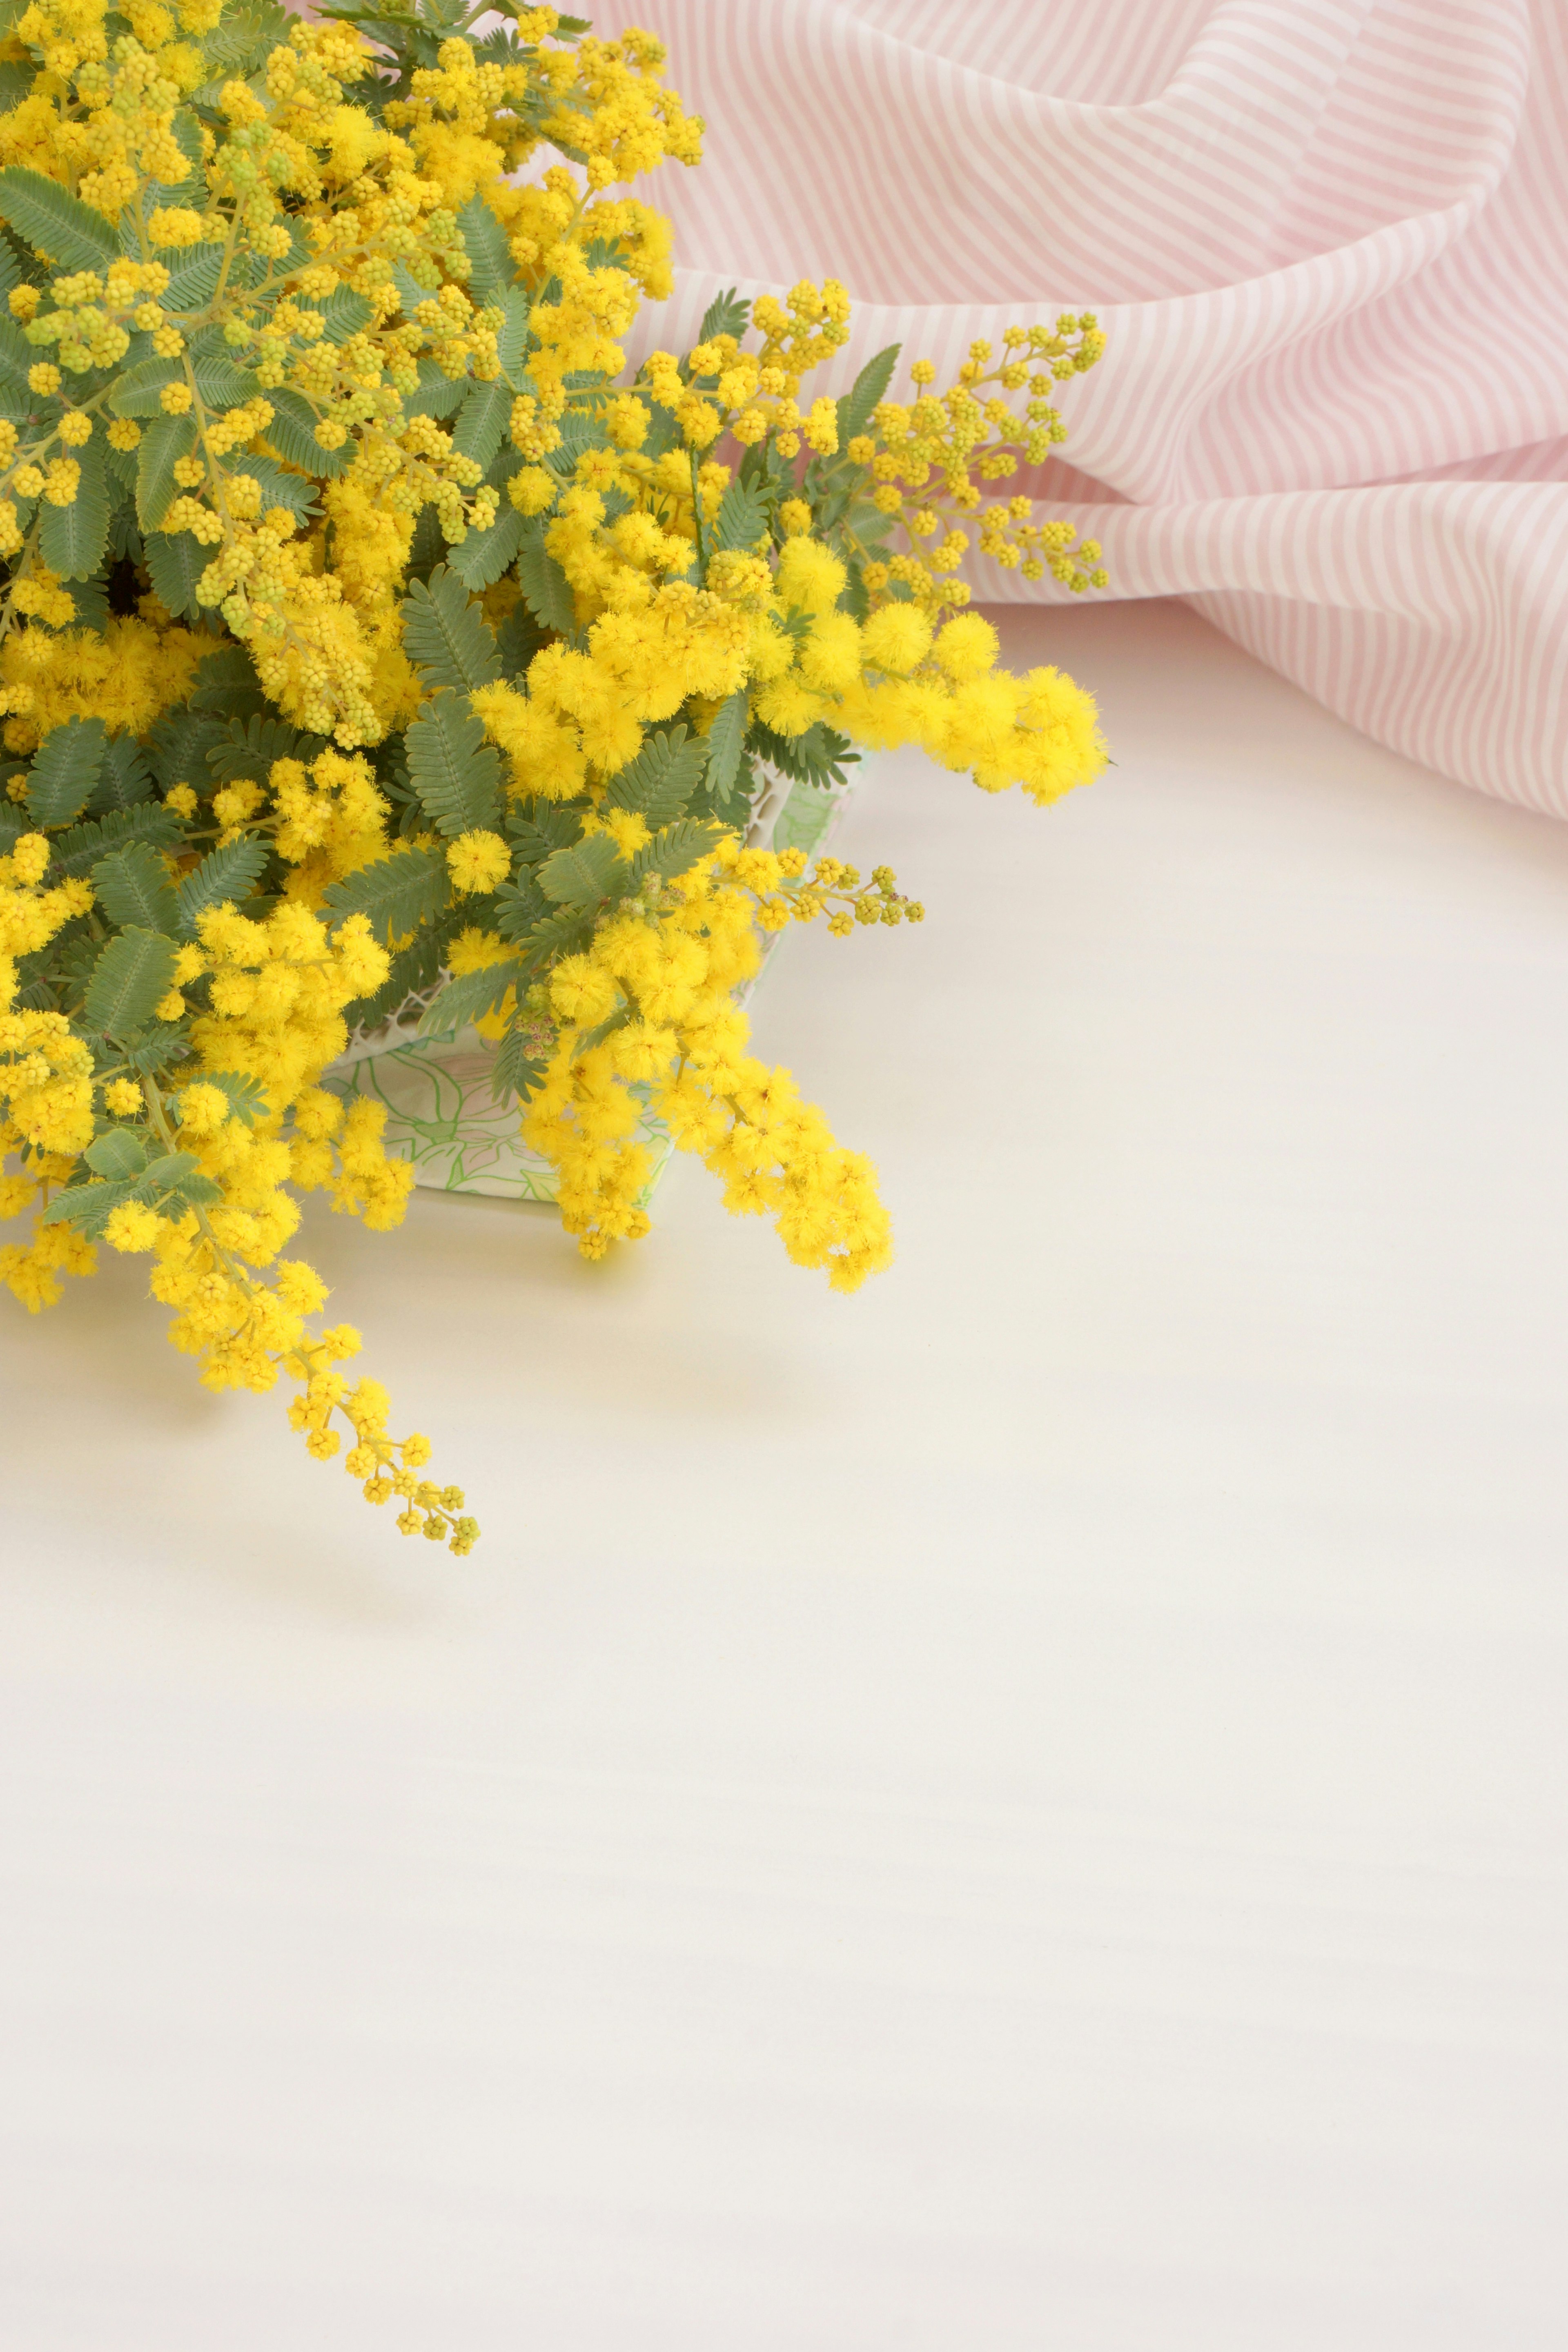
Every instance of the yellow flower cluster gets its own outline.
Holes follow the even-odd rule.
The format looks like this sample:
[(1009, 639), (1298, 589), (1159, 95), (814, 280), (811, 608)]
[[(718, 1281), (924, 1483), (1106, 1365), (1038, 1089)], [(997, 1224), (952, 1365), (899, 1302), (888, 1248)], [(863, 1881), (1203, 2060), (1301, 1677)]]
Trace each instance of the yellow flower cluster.
[[(878, 874), (871, 891), (855, 896), (858, 877), (835, 861), (822, 860), (811, 885), (799, 887), (807, 862), (803, 853), (744, 849), (728, 835), (710, 856), (598, 929), (587, 949), (555, 964), (547, 992), (557, 1045), (523, 1129), (528, 1140), (558, 1169), (563, 1222), (586, 1257), (601, 1256), (612, 1239), (639, 1237), (648, 1222), (637, 1202), (649, 1173), (645, 1147), (629, 1139), (638, 1111), (630, 1087), (652, 1083), (655, 1105), (679, 1148), (694, 1151), (724, 1182), (724, 1203), (733, 1213), (771, 1213), (793, 1261), (827, 1273), (833, 1287), (849, 1292), (892, 1260), (891, 1228), (868, 1160), (837, 1144), (819, 1109), (801, 1100), (788, 1070), (767, 1067), (745, 1051), (750, 1029), (733, 992), (759, 968), (758, 927), (814, 919), (836, 896), (856, 908), (835, 918), (838, 928), (921, 912), (895, 896), (890, 875)], [(619, 846), (636, 852), (647, 825), (637, 817), (610, 822)]]
[(780, 1070), (752, 1057), (738, 997), (771, 930), (821, 919), (836, 936), (922, 917), (889, 873), (742, 845), (766, 764), (804, 787), (840, 782), (851, 745), (915, 745), (982, 786), (1052, 801), (1104, 765), (1093, 701), (1052, 668), (1010, 676), (960, 573), (971, 551), (1077, 588), (1104, 583), (1097, 550), (1002, 486), (1064, 437), (1054, 388), (1096, 362), (1105, 339), (1088, 311), (976, 344), (947, 390), (917, 361), (910, 400), (889, 398), (897, 352), (879, 353), (838, 396), (808, 383), (850, 341), (849, 294), (835, 278), (711, 307), (693, 346), (625, 367), (638, 306), (672, 292), (670, 224), (626, 189), (659, 163), (699, 162), (702, 126), (663, 79), (663, 47), (637, 29), (608, 41), (545, 6), (462, 34), (435, 0), (288, 26), (233, 0), (28, 0), (9, 43), (12, 101), (0, 121), (0, 1215), (36, 1212), (33, 1241), (0, 1251), (0, 1276), (31, 1309), (107, 1246), (145, 1255), (174, 1340), (214, 1388), (296, 1386), (291, 1425), (415, 1532), (467, 1551), (477, 1533), (458, 1490), (427, 1479), (428, 1442), (391, 1436), (385, 1392), (344, 1370), (361, 1344), (351, 1327), (316, 1328), (326, 1289), (287, 1249), (310, 1189), (378, 1229), (402, 1218), (413, 1171), (387, 1155), (380, 1106), (333, 1090), (348, 1036), (440, 990), (492, 1040), (528, 1138), (557, 1168), (563, 1223), (590, 1257), (647, 1229), (641, 1101), (721, 1179), (729, 1209), (772, 1218), (791, 1257), (851, 1291), (892, 1256), (874, 1174)]

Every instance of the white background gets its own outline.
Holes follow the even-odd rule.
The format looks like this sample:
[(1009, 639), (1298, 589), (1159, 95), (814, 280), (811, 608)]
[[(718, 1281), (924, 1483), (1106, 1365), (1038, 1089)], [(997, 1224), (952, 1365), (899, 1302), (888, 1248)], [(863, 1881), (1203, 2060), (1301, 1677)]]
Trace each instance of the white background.
[(912, 757), (883, 764), (838, 845), (927, 899), (923, 930), (789, 939), (757, 1003), (758, 1039), (879, 1162), (900, 1236), (894, 1271), (844, 1301), (680, 1162), (647, 1243), (589, 1268), (543, 1213), (424, 1193), (391, 1237), (311, 1212), (304, 1240), (442, 1476), (465, 1482), (487, 1534), (469, 1562), (406, 1542), (285, 1429), (279, 1401), (205, 1397), (121, 1260), (47, 1317), (0, 1320), (0, 2345), (26, 2352), (1558, 2352), (1568, 2337), (1568, 1914), (1563, 1878), (1568, 1810), (1568, 829), (1473, 797), (1368, 745), (1176, 607), (1008, 613), (1012, 658), (1060, 660), (1099, 692), (1118, 768), (1052, 812), (985, 798)]

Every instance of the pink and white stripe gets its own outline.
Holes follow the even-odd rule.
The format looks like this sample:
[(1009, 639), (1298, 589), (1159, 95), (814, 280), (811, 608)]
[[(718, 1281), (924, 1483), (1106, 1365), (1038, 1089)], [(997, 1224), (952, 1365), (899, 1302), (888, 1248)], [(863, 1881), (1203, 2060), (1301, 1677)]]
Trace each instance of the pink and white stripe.
[[(854, 345), (818, 388), (838, 390), (868, 352), (894, 340), (945, 367), (1013, 320), (1092, 306), (1110, 337), (1106, 358), (1063, 394), (1070, 460), (1036, 478), (1053, 506), (1104, 543), (1115, 595), (1184, 595), (1220, 627), (1367, 733), (1419, 761), (1503, 798), (1568, 815), (1564, 619), (1568, 598), (1568, 21), (1563, 0), (637, 0), (637, 19), (668, 41), (670, 79), (709, 123), (706, 163), (693, 173), (666, 167), (646, 193), (677, 221), (678, 291), (637, 344), (685, 348), (716, 289), (781, 290), (801, 277), (843, 278), (856, 302)], [(995, 602), (1065, 594), (976, 561), (975, 593)]]

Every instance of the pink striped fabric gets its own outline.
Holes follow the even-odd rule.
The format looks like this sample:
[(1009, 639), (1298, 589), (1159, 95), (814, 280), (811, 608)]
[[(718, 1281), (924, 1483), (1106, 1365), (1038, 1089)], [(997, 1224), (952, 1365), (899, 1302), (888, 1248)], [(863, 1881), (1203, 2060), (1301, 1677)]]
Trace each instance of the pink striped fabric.
[[(1568, 815), (1563, 620), (1568, 593), (1568, 21), (1563, 0), (637, 0), (637, 20), (668, 41), (670, 79), (710, 124), (702, 168), (662, 171), (645, 193), (675, 217), (680, 273), (673, 301), (647, 316), (634, 350), (688, 347), (711, 294), (732, 282), (752, 294), (834, 274), (857, 304), (852, 352), (816, 388), (839, 390), (868, 352), (895, 341), (946, 367), (1012, 320), (1092, 306), (1110, 338), (1100, 367), (1064, 390), (1070, 460), (1036, 477), (1054, 508), (1103, 542), (1115, 595), (1184, 595), (1218, 626), (1373, 737), (1470, 785)], [(1062, 596), (977, 559), (970, 578), (984, 600)]]

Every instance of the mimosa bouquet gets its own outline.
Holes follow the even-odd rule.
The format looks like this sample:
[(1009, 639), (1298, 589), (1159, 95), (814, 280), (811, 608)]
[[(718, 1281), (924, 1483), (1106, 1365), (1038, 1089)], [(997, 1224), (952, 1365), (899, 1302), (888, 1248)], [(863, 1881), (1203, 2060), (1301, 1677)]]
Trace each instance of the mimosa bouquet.
[(996, 486), (1064, 436), (1052, 390), (1102, 349), (1091, 315), (1008, 331), (999, 357), (979, 344), (940, 397), (917, 361), (910, 400), (889, 399), (898, 352), (882, 352), (837, 399), (802, 386), (847, 341), (849, 302), (836, 282), (712, 306), (694, 348), (627, 367), (623, 344), (641, 305), (671, 292), (669, 225), (624, 186), (700, 145), (646, 34), (605, 42), (552, 8), (523, 9), (477, 38), (448, 0), (343, 5), (306, 25), (261, 0), (0, 1), (0, 1216), (33, 1215), (31, 1236), (0, 1249), (0, 1273), (24, 1307), (42, 1308), (106, 1246), (151, 1256), (151, 1288), (210, 1387), (297, 1385), (289, 1419), (319, 1459), (340, 1453), (371, 1501), (399, 1500), (399, 1527), (466, 1552), (478, 1532), (458, 1490), (429, 1480), (426, 1440), (393, 1437), (385, 1391), (347, 1371), (359, 1334), (320, 1322), (325, 1286), (288, 1248), (308, 1189), (379, 1229), (399, 1223), (413, 1173), (384, 1147), (382, 1106), (329, 1083), (348, 1040), (416, 999), (447, 1029), (472, 1021), (495, 1043), (493, 1086), (558, 1172), (562, 1222), (590, 1257), (647, 1229), (634, 1086), (722, 1181), (729, 1209), (771, 1215), (792, 1258), (848, 1291), (889, 1260), (889, 1228), (868, 1160), (839, 1145), (785, 1072), (752, 1058), (735, 991), (756, 970), (762, 933), (820, 917), (836, 934), (920, 917), (889, 872), (746, 846), (747, 818), (764, 771), (826, 789), (860, 746), (921, 745), (945, 766), (1048, 802), (1104, 763), (1090, 699), (1051, 668), (1010, 677), (957, 572), (970, 544), (1027, 573), (1099, 585), (1098, 551)]

